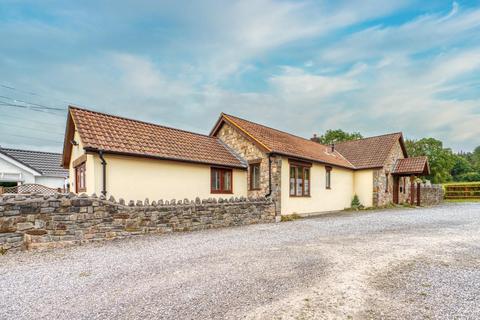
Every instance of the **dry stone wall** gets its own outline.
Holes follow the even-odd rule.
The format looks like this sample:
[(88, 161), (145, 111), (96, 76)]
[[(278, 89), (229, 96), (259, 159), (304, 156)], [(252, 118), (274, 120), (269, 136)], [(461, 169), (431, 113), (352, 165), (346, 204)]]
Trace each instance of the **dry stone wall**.
[(42, 249), (70, 246), (90, 242), (125, 238), (137, 235), (153, 233), (159, 234), (180, 231), (191, 231), (259, 223), (275, 222), (275, 207), (272, 199), (262, 198), (243, 198), (192, 200), (148, 201), (130, 201), (127, 205), (123, 200), (115, 201), (112, 197), (108, 200), (102, 197), (68, 194), (58, 194), (54, 196), (46, 196), (38, 194), (29, 195), (6, 195), (0, 198), (0, 252), (23, 250)]
[[(442, 186), (440, 185), (430, 185), (420, 184), (420, 201), (422, 206), (427, 206), (436, 205), (442, 203), (444, 199), (444, 190)], [(415, 189), (416, 187), (415, 191), (417, 192), (418, 184), (416, 184)], [(416, 197), (415, 200), (416, 202)]]

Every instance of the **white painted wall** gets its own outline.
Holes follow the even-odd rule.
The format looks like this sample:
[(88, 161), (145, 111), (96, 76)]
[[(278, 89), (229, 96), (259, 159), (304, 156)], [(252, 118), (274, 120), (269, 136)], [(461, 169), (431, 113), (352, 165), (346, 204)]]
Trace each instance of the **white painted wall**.
[(5, 182), (12, 182), (31, 183), (35, 183), (35, 179), (34, 175), (30, 172), (21, 168), (13, 163), (2, 158), (0, 158), (0, 181)]
[(65, 179), (61, 177), (40, 176), (39, 176), (35, 177), (35, 183), (43, 185), (48, 187), (57, 189), (58, 188), (64, 188), (65, 184)]

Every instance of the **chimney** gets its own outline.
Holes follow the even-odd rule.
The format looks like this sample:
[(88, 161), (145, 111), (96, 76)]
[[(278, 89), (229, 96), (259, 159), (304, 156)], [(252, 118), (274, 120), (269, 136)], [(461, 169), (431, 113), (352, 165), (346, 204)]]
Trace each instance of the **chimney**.
[(335, 152), (335, 144), (333, 143), (329, 146), (331, 147), (331, 151), (332, 153)]
[(312, 138), (309, 140), (316, 142), (318, 142), (318, 138), (316, 133), (314, 133)]

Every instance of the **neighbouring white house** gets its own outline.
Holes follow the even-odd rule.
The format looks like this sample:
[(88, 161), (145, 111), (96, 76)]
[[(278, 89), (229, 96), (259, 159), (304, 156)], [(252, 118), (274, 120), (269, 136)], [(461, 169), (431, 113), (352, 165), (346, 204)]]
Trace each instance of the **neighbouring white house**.
[(0, 147), (0, 186), (9, 186), (31, 184), (39, 184), (50, 188), (61, 189), (65, 189), (68, 176), (68, 171), (61, 167), (61, 161), (62, 155), (58, 153), (45, 152), (4, 148)]

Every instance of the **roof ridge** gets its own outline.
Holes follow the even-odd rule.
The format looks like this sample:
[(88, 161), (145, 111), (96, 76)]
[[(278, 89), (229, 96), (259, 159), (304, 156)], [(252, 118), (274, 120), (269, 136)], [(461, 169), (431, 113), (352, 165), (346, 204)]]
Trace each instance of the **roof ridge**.
[(284, 131), (259, 123), (244, 119), (233, 115), (227, 114), (222, 112), (222, 114), (227, 116), (230, 117), (236, 118), (253, 124), (262, 126), (271, 130), (272, 130), (298, 138), (306, 141), (315, 143), (319, 145), (320, 146), (329, 147), (325, 145), (297, 135)]
[(183, 132), (196, 135), (205, 137), (218, 139), (217, 137), (213, 137), (209, 135), (195, 132), (177, 128), (172, 127), (145, 121), (136, 119), (129, 118), (122, 116), (115, 115), (104, 112), (95, 111), (90, 109), (77, 107), (78, 106), (69, 105), (69, 108), (98, 114), (114, 118), (131, 121), (148, 125), (150, 125), (162, 128)]
[(32, 152), (48, 154), (62, 155), (62, 153), (51, 152), (45, 151), (32, 150), (20, 149), (10, 148), (0, 147), (0, 150), (20, 151), (27, 152)]
[(379, 135), (362, 138), (357, 139), (353, 140), (344, 141), (340, 142), (336, 142), (335, 145), (343, 144), (348, 143), (349, 143), (366, 140), (376, 138), (392, 135), (392, 136), (395, 135), (399, 134), (402, 135), (404, 134), (400, 131), (398, 132), (388, 133)]

